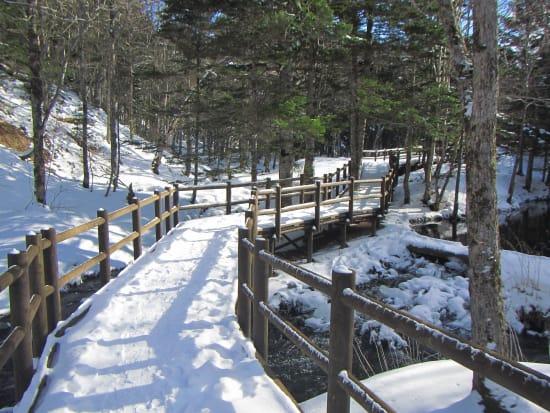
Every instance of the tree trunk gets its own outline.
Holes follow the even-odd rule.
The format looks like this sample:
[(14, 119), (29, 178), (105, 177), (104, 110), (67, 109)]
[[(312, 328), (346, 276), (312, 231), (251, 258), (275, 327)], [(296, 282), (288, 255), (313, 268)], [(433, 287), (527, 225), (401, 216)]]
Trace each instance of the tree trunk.
[(46, 179), (44, 149), (44, 140), (45, 126), (43, 122), (43, 108), (44, 98), (42, 78), (42, 60), (40, 32), (41, 16), (37, 0), (29, 0), (26, 10), (28, 21), (28, 40), (29, 66), (31, 74), (30, 79), (30, 88), (33, 128), (33, 157), (34, 193), (36, 201), (41, 204), (46, 204)]
[(114, 81), (116, 61), (115, 47), (116, 43), (115, 30), (115, 19), (116, 17), (113, 0), (109, 0), (109, 36), (107, 74), (108, 97), (107, 102), (108, 108), (107, 112), (108, 118), (108, 129), (107, 134), (110, 145), (111, 152), (110, 157), (110, 175), (109, 184), (105, 195), (107, 196), (111, 187), (114, 193), (118, 185), (118, 143), (116, 121), (116, 99), (114, 87)]
[(411, 168), (412, 153), (411, 134), (410, 128), (407, 128), (406, 137), (406, 158), (405, 173), (403, 178), (404, 198), (403, 203), (406, 205), (410, 203), (410, 187), (409, 183)]
[[(497, 86), (497, 7), (496, 0), (473, 0), (474, 31), (473, 36), (473, 100), (471, 130), (471, 136), (466, 141), (467, 177), (467, 220), (468, 234), (470, 307), (472, 323), (472, 339), (474, 343), (497, 351), (504, 355), (509, 355), (506, 337), (506, 327), (502, 297), (496, 185), (496, 140)], [(474, 373), (473, 387), (483, 395), (486, 391), (481, 373)]]
[(538, 139), (535, 135), (532, 139), (532, 144), (531, 148), (529, 152), (527, 167), (525, 179), (525, 189), (530, 192), (531, 191), (534, 166), (534, 160), (538, 147)]
[[(435, 150), (435, 140), (432, 136), (429, 139), (429, 145), (427, 157), (424, 169), (425, 171), (425, 186), (422, 201), (425, 205), (428, 205), (431, 199), (432, 170), (434, 158)], [(442, 159), (439, 161), (442, 162)]]
[[(289, 178), (292, 178), (293, 174), (294, 151), (293, 140), (292, 136), (282, 136), (280, 140), (280, 150), (279, 173), (279, 180), (285, 180)], [(287, 182), (282, 182), (282, 186), (287, 186)]]
[(259, 158), (258, 151), (258, 135), (254, 133), (250, 140), (249, 146), (250, 150), (251, 162), (251, 181), (256, 182), (258, 178), (258, 174), (257, 167)]
[(350, 119), (350, 146), (351, 154), (350, 175), (356, 178), (361, 178), (362, 158), (365, 132), (364, 127), (364, 118), (360, 110), (360, 103), (358, 93), (359, 71), (358, 52), (352, 47), (351, 68), (351, 75), (350, 88), (352, 104)]
[(452, 228), (452, 239), (456, 242), (458, 233), (457, 235), (458, 214), (459, 204), (460, 186), (460, 182), (462, 166), (463, 156), (463, 151), (464, 133), (462, 130), (461, 133), (458, 145), (459, 145), (457, 159), (457, 169), (455, 183), (455, 190), (452, 216), (451, 220), (453, 225)]
[(86, 6), (87, 2), (80, 2), (79, 39), (79, 74), (80, 78), (79, 82), (80, 96), (82, 104), (82, 158), (83, 178), (82, 185), (85, 189), (90, 187), (90, 174), (89, 165), (88, 142), (88, 103), (87, 82), (86, 59), (84, 40), (85, 24)]

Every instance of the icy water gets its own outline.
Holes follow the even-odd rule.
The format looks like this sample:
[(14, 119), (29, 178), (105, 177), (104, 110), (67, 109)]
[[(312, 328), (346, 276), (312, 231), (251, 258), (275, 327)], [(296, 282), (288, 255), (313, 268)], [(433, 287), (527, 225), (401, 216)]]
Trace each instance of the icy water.
[[(550, 201), (538, 201), (528, 203), (520, 210), (510, 215), (500, 226), (501, 247), (504, 249), (517, 251), (533, 255), (541, 255), (550, 257)], [(441, 222), (417, 225), (412, 227), (419, 233), (434, 238), (452, 240), (453, 226), (449, 221), (441, 221)], [(467, 236), (466, 223), (459, 221), (457, 229), (457, 241), (467, 244)]]

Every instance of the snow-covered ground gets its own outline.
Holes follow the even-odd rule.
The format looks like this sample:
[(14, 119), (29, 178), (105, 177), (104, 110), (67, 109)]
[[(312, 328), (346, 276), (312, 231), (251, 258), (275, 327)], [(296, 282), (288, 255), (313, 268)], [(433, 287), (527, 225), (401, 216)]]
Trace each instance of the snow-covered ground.
[[(48, 346), (59, 345), (55, 366), (48, 369), (42, 357), (33, 385), (16, 411), (26, 411), (42, 376), (48, 375), (46, 395), (37, 406), (37, 411), (196, 411), (223, 413), (273, 407), (273, 411), (294, 411), (292, 405), (261, 371), (248, 342), (239, 333), (233, 311), (236, 283), (236, 227), (245, 223), (242, 213), (231, 217), (214, 217), (183, 223), (158, 244), (148, 243), (152, 248), (97, 294), (84, 301), (76, 314), (90, 310), (76, 326), (68, 329), (63, 337), (49, 339)], [(440, 248), (465, 249), (456, 243), (428, 240), (410, 230), (409, 220), (429, 218), (436, 214), (422, 206), (419, 199), (423, 189), (421, 172), (412, 175), (413, 203), (403, 207), (401, 188), (397, 188), (395, 199), (377, 236), (353, 240), (347, 249), (334, 248), (317, 252), (309, 268), (328, 276), (332, 267), (344, 265), (355, 270), (361, 283), (376, 279), (397, 280), (406, 269), (415, 277), (380, 289), (381, 299), (436, 324), (449, 323), (458, 330), (469, 330), (467, 279), (459, 262), (451, 262), (443, 267), (412, 255), (406, 248), (407, 243), (434, 242)], [(0, 206), (0, 253), (3, 257), (13, 248), (24, 249), (24, 234), (52, 225), (59, 231), (95, 218), (97, 209), (115, 210), (125, 205), (126, 190), (105, 196), (108, 146), (103, 140), (105, 116), (100, 110), (93, 113), (94, 171), (94, 191), (83, 190), (80, 186), (79, 146), (67, 135), (74, 132), (74, 125), (60, 120), (74, 118), (78, 111), (78, 98), (66, 91), (48, 130), (54, 154), (48, 180), (49, 207), (37, 206), (32, 199), (32, 166), (18, 158), (14, 152), (0, 145)], [(483, 411), (469, 388), (471, 376), (450, 362), (413, 366), (369, 379), (369, 385), (389, 390), (388, 400), (394, 400), (400, 411)], [(522, 307), (535, 308), (544, 313), (550, 312), (550, 259), (505, 251), (502, 260), (508, 322), (519, 331), (518, 310)], [(125, 145), (122, 155), (121, 180), (143, 198), (174, 180), (187, 180), (180, 168), (163, 165), (160, 177), (150, 173), (152, 154), (141, 150), (139, 146)], [(315, 311), (305, 322), (314, 329), (327, 329), (327, 298), (279, 275), (271, 280), (271, 303), (275, 305), (282, 299), (299, 302)], [(0, 119), (30, 131), (30, 108), (19, 83), (0, 75)], [(534, 191), (527, 193), (518, 180), (514, 204), (508, 205), (504, 200), (513, 158), (503, 154), (499, 159), (499, 206), (504, 212), (516, 208), (525, 200), (548, 197), (547, 190), (536, 176)], [(60, 248), (62, 272), (94, 254), (95, 247), (90, 238)], [(366, 321), (361, 329), (374, 338), (396, 339), (392, 331)], [(316, 173), (320, 175), (341, 166), (345, 160), (316, 159)], [(114, 265), (121, 267), (133, 261), (130, 250), (123, 250), (114, 256)], [(538, 410), (507, 398), (511, 411), (526, 412)], [(400, 381), (404, 377), (414, 377), (408, 388), (387, 384), (386, 380)], [(318, 411), (319, 400), (301, 406), (306, 411)], [(226, 196), (221, 192), (201, 195), (210, 201)], [(452, 203), (446, 202), (440, 214), (449, 215)], [(116, 232), (122, 234), (128, 223), (122, 222)], [(443, 373), (453, 378), (447, 381), (439, 379)], [(460, 198), (463, 209), (464, 188), (462, 184)], [(447, 199), (453, 199), (453, 190), (448, 190)], [(125, 139), (129, 140), (127, 129), (122, 128)], [(5, 299), (0, 308), (8, 308)], [(252, 399), (260, 404), (251, 407)]]

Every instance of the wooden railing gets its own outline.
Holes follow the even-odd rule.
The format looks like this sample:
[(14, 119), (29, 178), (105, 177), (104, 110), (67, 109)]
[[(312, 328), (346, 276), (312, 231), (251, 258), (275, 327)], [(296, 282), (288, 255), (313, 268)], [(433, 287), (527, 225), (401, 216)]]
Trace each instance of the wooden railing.
[[(110, 213), (103, 209), (97, 210), (97, 218), (91, 221), (58, 233), (52, 228), (42, 230), (40, 234), (31, 234), (26, 237), (26, 250), (8, 253), (8, 269), (0, 275), (0, 292), (9, 288), (11, 327), (7, 337), (0, 346), (0, 369), (3, 369), (9, 360), (13, 360), (15, 387), (15, 399), (19, 400), (28, 386), (33, 374), (33, 357), (40, 356), (48, 334), (54, 329), (61, 318), (61, 288), (94, 267), (99, 264), (99, 277), (103, 286), (111, 279), (110, 255), (132, 242), (134, 259), (142, 255), (142, 236), (154, 227), (157, 241), (163, 236), (163, 224), (167, 233), (174, 226), (178, 224), (178, 188), (167, 188), (163, 191), (156, 191), (154, 195), (141, 201), (134, 197), (129, 205)], [(78, 237), (95, 228), (98, 250), (94, 256), (63, 274), (59, 274), (58, 265), (58, 247), (61, 243)], [(112, 242), (109, 226), (113, 221), (130, 214), (132, 218), (132, 231), (116, 242)], [(143, 225), (141, 215), (143, 208), (154, 203), (154, 218)]]
[[(407, 148), (400, 147), (398, 148), (374, 149), (363, 150), (363, 157), (372, 158), (376, 161), (378, 158), (382, 158), (384, 160), (389, 159), (390, 155), (396, 156), (398, 160), (401, 154), (407, 154)], [(424, 150), (422, 146), (415, 146), (411, 148), (412, 159), (416, 159), (420, 162), (422, 161), (424, 154)]]
[[(368, 412), (395, 412), (387, 403), (361, 383), (352, 373), (353, 341), (355, 311), (364, 314), (380, 322), (453, 360), (469, 369), (480, 373), (485, 377), (540, 406), (550, 410), (550, 378), (546, 375), (515, 362), (503, 358), (499, 355), (454, 336), (440, 328), (355, 291), (355, 273), (346, 269), (332, 269), (332, 280), (278, 258), (268, 252), (268, 242), (261, 237), (253, 243), (248, 240), (248, 229), (242, 227), (239, 231), (238, 266), (238, 296), (236, 310), (238, 322), (244, 335), (252, 339), (259, 360), (266, 364), (269, 355), (268, 342), (268, 321), (277, 328), (304, 354), (327, 374), (328, 387), (327, 396), (327, 413), (345, 413), (349, 411), (351, 397)], [(316, 345), (297, 328), (282, 318), (268, 303), (268, 289), (269, 277), (273, 269), (284, 272), (330, 297), (330, 325), (328, 353)]]
[[(383, 214), (387, 209), (392, 199), (394, 186), (397, 178), (396, 170), (391, 169), (388, 174), (377, 179), (356, 179), (345, 174), (338, 176), (325, 176), (322, 181), (317, 179), (313, 184), (285, 187), (277, 184), (273, 187), (263, 189), (253, 188), (249, 202), (251, 206), (246, 213), (247, 225), (249, 232), (249, 238), (253, 240), (258, 236), (274, 235), (278, 241), (283, 233), (312, 226), (319, 230), (322, 224), (338, 222), (342, 221), (348, 225), (367, 216), (376, 217), (379, 213)], [(314, 209), (311, 222), (304, 221), (290, 225), (284, 225), (283, 218), (285, 213)], [(379, 199), (377, 205), (365, 209), (358, 206), (362, 200)], [(272, 224), (262, 227), (260, 225), (261, 217), (271, 217)], [(330, 208), (326, 208), (325, 213), (321, 208), (330, 206), (338, 209), (338, 213), (330, 215)], [(327, 214), (328, 218), (323, 220), (323, 214)], [(370, 192), (374, 188), (378, 188), (377, 192)]]

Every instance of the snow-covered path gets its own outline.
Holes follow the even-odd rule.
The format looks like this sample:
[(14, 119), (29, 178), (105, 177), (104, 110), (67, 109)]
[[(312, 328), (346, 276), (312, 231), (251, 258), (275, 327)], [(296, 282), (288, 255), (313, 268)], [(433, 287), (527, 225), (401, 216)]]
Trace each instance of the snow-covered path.
[(246, 412), (262, 410), (262, 413), (299, 411), (266, 374), (255, 357), (250, 343), (240, 333), (234, 314), (236, 287), (237, 226), (244, 223), (243, 214), (188, 221), (183, 223), (104, 288), (82, 304), (74, 316), (89, 310), (75, 326), (68, 327), (62, 337), (49, 337), (47, 349), (59, 345), (49, 369), (43, 362), (22, 402), (16, 407), (15, 412), (28, 411), (38, 387), (39, 380), (47, 374), (47, 380), (35, 406), (37, 412), (69, 411), (166, 412)]

